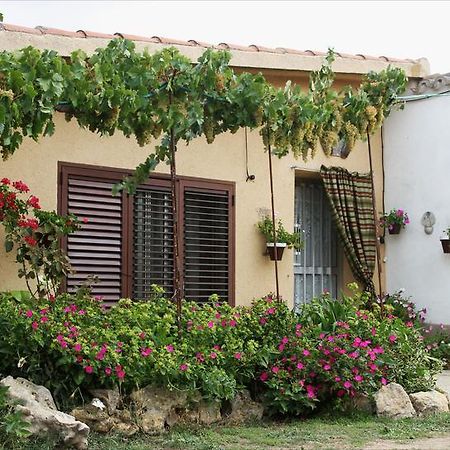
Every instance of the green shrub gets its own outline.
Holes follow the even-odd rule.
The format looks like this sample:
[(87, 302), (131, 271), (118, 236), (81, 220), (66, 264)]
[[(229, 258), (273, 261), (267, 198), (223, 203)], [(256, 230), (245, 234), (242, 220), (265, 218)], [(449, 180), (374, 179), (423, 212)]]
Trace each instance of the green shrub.
[(301, 413), (311, 409), (318, 403), (374, 391), (384, 382), (399, 381), (410, 392), (429, 388), (433, 385), (432, 377), (439, 368), (439, 361), (430, 358), (417, 330), (395, 317), (386, 318), (360, 308), (367, 301), (362, 293), (338, 302), (324, 296), (305, 306), (298, 315), (292, 312), (285, 303), (274, 299), (271, 295), (253, 301), (250, 307), (232, 307), (213, 296), (210, 303), (183, 302), (181, 335), (178, 331), (175, 305), (159, 294), (145, 302), (134, 302), (125, 298), (106, 311), (99, 300), (80, 292), (77, 296), (65, 294), (55, 298), (36, 300), (20, 292), (0, 294), (0, 350), (5, 356), (0, 359), (0, 373), (25, 377), (50, 389), (61, 407), (68, 407), (67, 398), (76, 403), (78, 394), (92, 387), (111, 387), (118, 384), (124, 393), (152, 383), (193, 393), (198, 391), (207, 399), (230, 400), (240, 388), (246, 387), (265, 398), (273, 411)]
[(0, 386), (0, 448), (5, 449), (13, 449), (20, 446), (30, 434), (28, 427), (28, 423), (23, 419), (23, 415), (19, 412), (14, 411), (14, 405), (9, 402), (7, 398), (7, 392), (9, 388), (5, 386)]

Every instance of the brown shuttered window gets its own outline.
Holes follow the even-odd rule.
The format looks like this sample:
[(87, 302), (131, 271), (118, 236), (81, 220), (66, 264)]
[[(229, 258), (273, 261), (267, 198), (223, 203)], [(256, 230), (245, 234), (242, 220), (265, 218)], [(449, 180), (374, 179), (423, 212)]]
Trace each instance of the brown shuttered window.
[(231, 194), (228, 190), (219, 190), (203, 189), (192, 187), (184, 187), (184, 285), (186, 298), (205, 302), (211, 294), (216, 293), (223, 299), (229, 299), (229, 276), (230, 268), (229, 229), (230, 221), (229, 212), (232, 199)]
[[(106, 302), (113, 302), (122, 297), (145, 299), (150, 295), (152, 283), (162, 286), (169, 296), (173, 295), (173, 224), (170, 179), (160, 174), (138, 188), (134, 196), (123, 194), (113, 198), (111, 191), (113, 184), (129, 174), (122, 170), (64, 163), (60, 163), (59, 209), (61, 213), (71, 212), (79, 217), (88, 219), (81, 230), (68, 237), (63, 243), (76, 272), (66, 280), (67, 291), (72, 292), (90, 275), (98, 277), (99, 283), (93, 285), (93, 294), (102, 296)], [(179, 228), (178, 245), (180, 250), (181, 272), (181, 282), (187, 300), (206, 301), (211, 294), (218, 293), (222, 299), (233, 303), (234, 297), (234, 185), (230, 183), (179, 177), (177, 184), (179, 204)]]

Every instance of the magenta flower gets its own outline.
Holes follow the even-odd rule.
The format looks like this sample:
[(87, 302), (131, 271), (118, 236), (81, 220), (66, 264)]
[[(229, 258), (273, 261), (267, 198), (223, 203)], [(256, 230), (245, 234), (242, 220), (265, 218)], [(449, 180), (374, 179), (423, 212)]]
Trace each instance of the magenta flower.
[(273, 366), (271, 370), (272, 370), (273, 373), (277, 374), (279, 371), (280, 370), (279, 367), (275, 366)]
[(93, 367), (89, 365), (84, 367), (84, 371), (88, 374), (92, 374), (93, 372)]
[(396, 342), (397, 338), (395, 335), (390, 335), (389, 337), (389, 341), (392, 343)]
[(387, 385), (388, 382), (386, 378), (382, 377), (381, 379), (381, 383), (384, 385)]
[(148, 347), (146, 348), (142, 348), (141, 351), (141, 355), (144, 357), (148, 357), (153, 351), (153, 349)]
[(345, 395), (345, 391), (341, 389), (337, 391), (337, 396), (339, 397), (343, 397)]
[(210, 321), (209, 321), (207, 325), (209, 329), (210, 328), (213, 328), (214, 326), (214, 322)]
[(361, 382), (363, 381), (363, 377), (360, 375), (355, 375), (354, 380), (357, 382)]
[(139, 332), (139, 338), (143, 340), (144, 338), (145, 340), (146, 334), (145, 332), (141, 332), (140, 334)]
[(202, 362), (206, 361), (205, 360), (203, 355), (201, 354), (203, 353), (198, 352), (196, 355), (196, 357), (197, 361)]
[(230, 319), (229, 326), (231, 327), (235, 327), (237, 324), (236, 320), (232, 319), (231, 321)]
[(76, 343), (73, 348), (75, 352), (80, 352), (82, 349), (82, 347), (80, 343)]
[(27, 318), (31, 318), (33, 315), (33, 311), (29, 310), (26, 311), (26, 316)]
[(349, 389), (354, 385), (349, 381), (348, 380), (343, 383), (344, 388)]
[(263, 382), (265, 382), (268, 378), (269, 376), (267, 372), (262, 372), (260, 376), (260, 380)]
[(105, 367), (105, 371), (104, 369), (106, 375), (109, 376), (111, 375), (112, 371), (112, 369), (108, 367), (106, 369)]
[(289, 341), (288, 336), (287, 338), (286, 336), (282, 338), (281, 343), (283, 344), (287, 344)]
[(327, 371), (331, 370), (331, 365), (329, 364), (325, 364), (323, 367), (324, 370)]
[(311, 385), (307, 385), (306, 388), (308, 398), (315, 398), (316, 396), (316, 392), (315, 394), (316, 389)]
[(335, 382), (340, 382), (341, 381), (341, 377), (337, 376), (334, 378)]
[(259, 322), (261, 325), (265, 325), (267, 323), (267, 319), (263, 318), (260, 318)]
[(79, 315), (85, 315), (86, 313), (86, 311), (82, 309), (81, 308), (78, 312)]
[(44, 317), (41, 317), (40, 321), (42, 322), (40, 323), (45, 323), (49, 321), (47, 320), (49, 320), (47, 316), (42, 316)]
[(180, 370), (183, 371), (187, 371), (188, 369), (188, 365), (184, 363), (180, 365)]
[(275, 308), (271, 307), (272, 308), (269, 308), (266, 312), (267, 315), (273, 315), (275, 312)]
[(125, 376), (125, 371), (121, 370), (117, 371), (116, 370), (116, 374), (119, 380), (123, 380)]
[(170, 345), (166, 345), (166, 347), (165, 347), (167, 351), (167, 352), (171, 353), (174, 352), (174, 348), (172, 344), (168, 344)]
[(210, 354), (210, 358), (212, 359), (216, 359), (217, 357), (217, 353), (215, 352), (211, 352)]
[(306, 349), (304, 350), (303, 351), (303, 355), (306, 357), (310, 355), (310, 351)]
[(281, 352), (284, 351), (285, 346), (283, 345), (285, 344), (281, 344), (278, 346), (278, 350)]
[(242, 358), (242, 354), (239, 352), (238, 352), (234, 354), (235, 359), (240, 360)]
[(298, 370), (302, 370), (304, 368), (304, 364), (302, 362), (298, 362), (296, 367), (297, 367)]
[(31, 325), (33, 330), (37, 330), (39, 325), (38, 324), (36, 321), (33, 321)]

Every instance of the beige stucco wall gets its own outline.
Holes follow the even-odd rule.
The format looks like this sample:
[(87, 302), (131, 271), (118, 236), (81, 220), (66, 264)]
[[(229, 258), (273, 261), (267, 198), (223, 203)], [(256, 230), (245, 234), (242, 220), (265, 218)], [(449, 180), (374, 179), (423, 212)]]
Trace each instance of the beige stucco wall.
[[(177, 168), (180, 175), (231, 181), (236, 183), (236, 304), (247, 304), (256, 296), (275, 290), (273, 263), (264, 255), (265, 247), (263, 239), (254, 226), (259, 219), (258, 209), (270, 207), (270, 199), (267, 155), (263, 150), (261, 139), (257, 131), (248, 134), (249, 171), (256, 176), (255, 182), (246, 182), (245, 149), (244, 129), (237, 133), (218, 136), (213, 145), (208, 145), (202, 137), (186, 147), (180, 144), (177, 156)], [(43, 208), (57, 209), (57, 161), (73, 162), (131, 169), (142, 161), (151, 148), (140, 148), (133, 139), (127, 139), (119, 133), (112, 137), (101, 137), (78, 127), (75, 121), (66, 124), (63, 114), (57, 114), (56, 119), (56, 131), (53, 137), (42, 139), (38, 144), (28, 140), (9, 160), (0, 163), (0, 178), (6, 176), (12, 179), (21, 179), (29, 185), (32, 192), (39, 197)], [(307, 163), (289, 156), (282, 159), (274, 158), (275, 194), (277, 215), (282, 218), (288, 229), (292, 229), (294, 220), (294, 199), (295, 177), (301, 175), (301, 170), (318, 171), (321, 165), (340, 165), (352, 171), (368, 172), (369, 168), (367, 144), (361, 142), (345, 160), (336, 157), (326, 158), (319, 149), (315, 159)], [(0, 290), (21, 288), (24, 284), (16, 277), (17, 269), (10, 254), (5, 255), (2, 244), (0, 248)], [(293, 250), (286, 250), (286, 254), (279, 266), (281, 295), (292, 305), (293, 301)], [(375, 163), (375, 178), (378, 202), (381, 206), (381, 170), (380, 135), (373, 137), (373, 147)], [(353, 280), (347, 265), (343, 266), (343, 284)], [(157, 172), (168, 172), (168, 166), (162, 165), (157, 168)]]

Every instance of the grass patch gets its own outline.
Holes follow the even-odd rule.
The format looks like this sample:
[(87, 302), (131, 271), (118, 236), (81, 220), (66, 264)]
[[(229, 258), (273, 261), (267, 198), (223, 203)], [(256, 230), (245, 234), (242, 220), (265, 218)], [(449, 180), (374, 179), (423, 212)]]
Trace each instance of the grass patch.
[[(232, 427), (218, 426), (191, 428), (175, 428), (169, 433), (159, 436), (137, 435), (129, 438), (116, 435), (101, 435), (93, 433), (90, 438), (90, 450), (254, 450), (265, 449), (269, 450), (332, 449), (361, 449), (364, 445), (377, 440), (405, 440), (438, 436), (446, 432), (450, 436), (450, 413), (424, 418), (403, 419), (395, 421), (362, 415), (341, 416), (327, 415), (304, 420), (269, 421), (261, 423)], [(41, 442), (24, 444), (19, 450), (50, 450), (52, 445)]]

